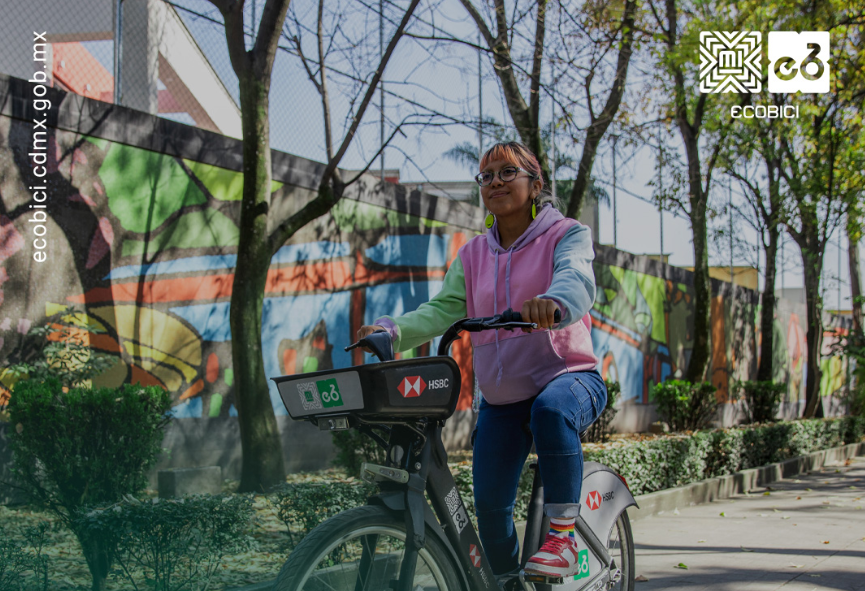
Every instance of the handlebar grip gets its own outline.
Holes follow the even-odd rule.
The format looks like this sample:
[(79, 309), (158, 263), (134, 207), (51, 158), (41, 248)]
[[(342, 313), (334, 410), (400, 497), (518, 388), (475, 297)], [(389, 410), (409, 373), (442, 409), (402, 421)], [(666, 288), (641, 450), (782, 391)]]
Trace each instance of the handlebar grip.
[[(509, 309), (502, 313), (502, 322), (523, 322), (523, 320), (520, 312)], [(561, 320), (561, 313), (559, 309), (556, 309), (554, 316), (554, 322), (558, 324)]]

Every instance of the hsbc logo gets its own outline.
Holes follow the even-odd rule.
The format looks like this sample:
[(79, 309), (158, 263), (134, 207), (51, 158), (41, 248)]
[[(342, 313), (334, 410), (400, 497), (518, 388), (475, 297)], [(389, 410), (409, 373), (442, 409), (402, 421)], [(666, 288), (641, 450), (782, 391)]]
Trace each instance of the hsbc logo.
[(600, 508), (602, 501), (602, 497), (598, 491), (593, 491), (588, 494), (586, 503), (589, 509), (593, 511)]
[(477, 547), (473, 543), (470, 546), (470, 556), (474, 567), (479, 568), (481, 563), (481, 558), (480, 553)]
[(426, 382), (419, 376), (405, 377), (398, 387), (399, 392), (404, 398), (419, 397), (427, 387)]

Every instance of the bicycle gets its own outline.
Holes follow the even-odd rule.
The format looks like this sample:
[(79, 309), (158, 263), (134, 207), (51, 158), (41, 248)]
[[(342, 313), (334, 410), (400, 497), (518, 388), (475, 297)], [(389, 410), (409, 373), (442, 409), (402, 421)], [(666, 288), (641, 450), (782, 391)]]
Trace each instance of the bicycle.
[[(460, 369), (447, 353), (460, 332), (538, 327), (522, 321), (519, 313), (508, 310), (502, 314), (483, 318), (465, 318), (453, 324), (442, 336), (436, 357), (395, 360), (390, 335), (379, 330), (345, 349), (367, 346), (380, 361), (361, 366), (273, 378), (289, 414), (295, 420), (307, 420), (323, 430), (359, 429), (387, 450), (387, 465), (363, 464), (362, 477), (378, 485), (379, 492), (368, 498), (367, 505), (342, 512), (317, 526), (292, 552), (273, 586), (274, 591), (361, 590), (426, 591), (500, 590), (449, 469), (441, 434), (443, 424), (454, 413), (460, 391)], [(532, 463), (534, 480), (520, 563), (519, 584), (524, 591), (597, 591), (605, 589), (633, 591), (635, 583), (633, 539), (627, 509), (637, 505), (623, 478), (601, 463), (585, 462), (581, 514), (574, 529), (579, 542), (578, 574), (564, 578), (539, 576), (521, 570), (541, 545), (550, 523), (543, 513), (543, 487), (536, 463)]]

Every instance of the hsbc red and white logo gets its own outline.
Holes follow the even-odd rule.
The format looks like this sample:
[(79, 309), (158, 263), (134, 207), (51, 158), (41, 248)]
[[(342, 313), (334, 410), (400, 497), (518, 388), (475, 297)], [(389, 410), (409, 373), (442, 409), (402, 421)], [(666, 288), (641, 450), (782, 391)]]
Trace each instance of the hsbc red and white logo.
[(477, 547), (473, 543), (470, 546), (470, 555), (473, 565), (477, 568), (479, 568), (481, 563), (481, 558), (480, 553)]
[(598, 491), (593, 491), (588, 494), (586, 504), (590, 510), (595, 510), (600, 508), (602, 501), (602, 497)]
[(405, 377), (398, 387), (399, 392), (404, 398), (419, 397), (426, 388), (427, 384), (420, 376)]

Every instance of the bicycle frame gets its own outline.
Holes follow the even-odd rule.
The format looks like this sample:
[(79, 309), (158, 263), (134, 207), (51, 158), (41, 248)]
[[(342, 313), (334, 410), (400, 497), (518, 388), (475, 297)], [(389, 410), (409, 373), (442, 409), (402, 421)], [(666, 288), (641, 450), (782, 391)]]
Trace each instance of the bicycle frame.
[[(462, 584), (471, 591), (498, 590), (498, 585), (447, 463), (447, 455), (441, 437), (442, 427), (456, 406), (456, 398), (451, 398), (449, 411), (438, 415), (436, 405), (430, 407), (431, 415), (399, 417), (400, 408), (383, 407), (380, 399), (362, 394), (361, 380), (367, 388), (383, 384), (354, 371), (337, 370), (275, 379), (292, 418), (306, 418), (323, 429), (340, 430), (356, 427), (370, 436), (387, 450), (387, 466), (363, 464), (362, 477), (379, 485), (380, 492), (370, 497), (368, 503), (403, 513), (406, 528), (405, 553), (400, 570), (396, 591), (412, 591), (419, 549), (424, 547), (428, 530), (442, 542), (459, 571)], [(587, 461), (584, 472), (582, 505), (590, 508), (589, 514), (576, 519), (576, 535), (586, 543), (579, 560), (585, 560), (585, 572), (567, 579), (519, 575), (525, 590), (532, 590), (529, 581), (540, 583), (539, 591), (555, 587), (558, 591), (596, 591), (607, 588), (618, 570), (605, 544), (595, 532), (608, 534), (620, 514), (636, 502), (622, 479), (607, 467)], [(313, 377), (327, 378), (339, 387), (335, 389), (343, 410), (331, 413), (299, 408), (296, 395), (309, 384), (296, 383)], [(522, 322), (518, 314), (509, 310), (495, 317), (463, 319), (454, 324), (442, 337), (438, 353), (446, 356), (452, 343), (463, 329), (472, 332), (490, 329), (536, 327)], [(536, 470), (520, 567), (536, 552), (550, 524), (543, 511), (543, 488)], [(394, 359), (390, 336), (379, 331), (348, 347), (369, 346), (383, 362)], [(362, 584), (373, 565), (374, 540), (365, 540), (359, 565), (358, 584)], [(459, 382), (459, 370), (451, 359), (428, 367)], [(350, 411), (358, 407), (369, 412), (380, 409), (365, 418)], [(399, 371), (408, 361), (397, 361), (386, 372)], [(375, 432), (375, 428), (388, 432), (388, 440)], [(598, 496), (596, 502), (587, 502), (587, 494)]]
[[(416, 563), (417, 551), (424, 543), (424, 525), (428, 525), (433, 534), (446, 538), (452, 560), (459, 565), (463, 583), (471, 590), (498, 589), (496, 581), (447, 463), (447, 455), (441, 439), (442, 422), (429, 423), (422, 432), (397, 424), (392, 429), (389, 447), (407, 450), (401, 467), (364, 465), (367, 476), (376, 473), (381, 492), (369, 498), (369, 503), (385, 506), (392, 510), (404, 512), (407, 533), (406, 556), (403, 561), (398, 591), (410, 591)], [(585, 516), (578, 517), (575, 524), (576, 534), (590, 553), (586, 555), (586, 572), (577, 577), (562, 578), (526, 576), (525, 581), (537, 583), (536, 590), (553, 589), (567, 591), (603, 589), (616, 575), (617, 567), (605, 544), (595, 532), (609, 532), (619, 514), (636, 503), (627, 487), (617, 474), (602, 464), (586, 462), (583, 497), (603, 490), (599, 505), (589, 504)], [(543, 515), (543, 486), (536, 470), (520, 565), (524, 567), (528, 558), (536, 552), (543, 535), (549, 528), (549, 519)], [(414, 473), (405, 470), (414, 462), (421, 467)], [(429, 505), (423, 495), (424, 490), (429, 495)]]
[[(376, 468), (386, 468), (378, 472), (378, 481), (382, 491), (369, 499), (370, 504), (379, 504), (397, 511), (404, 511), (407, 532), (406, 555), (403, 560), (398, 591), (412, 591), (411, 582), (413, 578), (418, 548), (424, 545), (424, 524), (429, 525), (434, 534), (443, 536), (452, 552), (452, 558), (459, 566), (463, 583), (471, 590), (498, 590), (494, 575), (461, 498), (453, 476), (447, 464), (447, 455), (441, 439), (442, 422), (429, 423), (422, 433), (417, 433), (412, 429), (400, 429), (401, 425), (394, 425), (389, 444), (405, 450), (406, 467), (413, 461), (420, 465), (420, 469), (413, 473), (403, 469), (365, 465), (364, 469), (370, 472)], [(426, 510), (431, 504), (435, 518)], [(423, 496), (424, 490), (429, 495), (430, 504)]]

